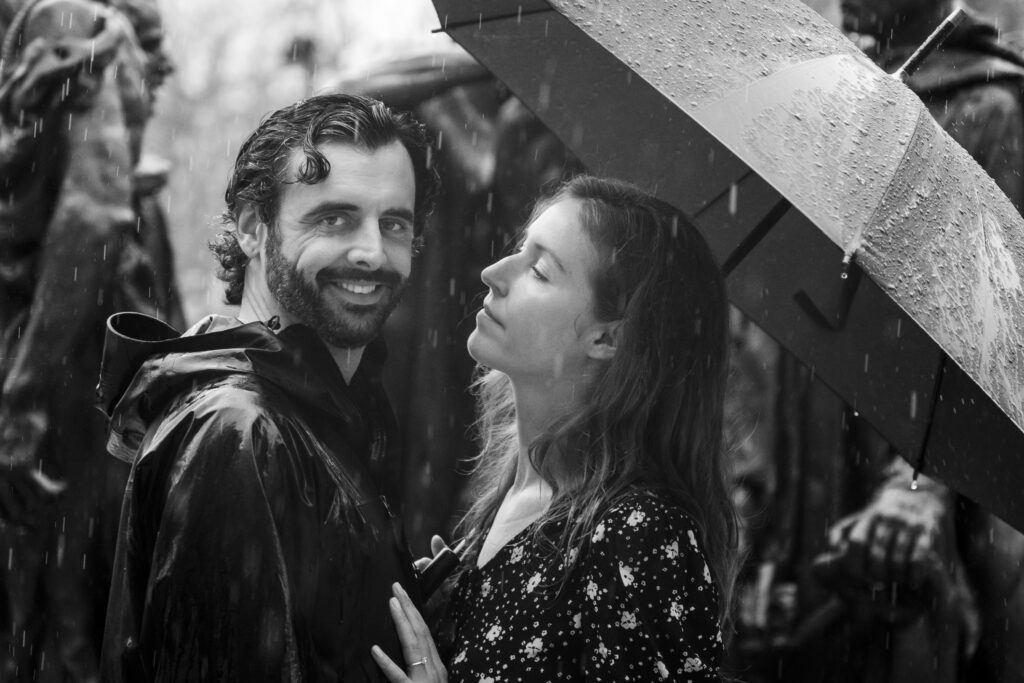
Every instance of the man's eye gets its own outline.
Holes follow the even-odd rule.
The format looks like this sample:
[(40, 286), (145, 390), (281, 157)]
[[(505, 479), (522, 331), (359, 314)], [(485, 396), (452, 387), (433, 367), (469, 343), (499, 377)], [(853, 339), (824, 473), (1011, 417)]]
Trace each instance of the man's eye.
[(321, 217), (317, 220), (318, 224), (327, 227), (335, 227), (343, 225), (345, 222), (345, 216), (341, 215), (327, 215)]
[(381, 222), (381, 226), (384, 231), (399, 233), (413, 230), (412, 229), (412, 224), (406, 221), (400, 220), (385, 219)]

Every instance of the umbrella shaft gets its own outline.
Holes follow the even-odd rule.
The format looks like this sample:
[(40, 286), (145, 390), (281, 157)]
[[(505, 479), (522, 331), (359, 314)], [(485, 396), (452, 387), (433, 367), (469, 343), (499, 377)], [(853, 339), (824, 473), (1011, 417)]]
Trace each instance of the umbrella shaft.
[(893, 75), (905, 83), (913, 73), (927, 57), (943, 43), (962, 21), (967, 16), (963, 9), (957, 9), (946, 18), (915, 52), (911, 56)]

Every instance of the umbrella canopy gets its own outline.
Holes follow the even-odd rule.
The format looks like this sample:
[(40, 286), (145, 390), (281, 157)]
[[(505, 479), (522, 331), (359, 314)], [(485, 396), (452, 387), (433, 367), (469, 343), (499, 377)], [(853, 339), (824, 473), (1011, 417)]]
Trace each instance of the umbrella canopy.
[(888, 438), (908, 460), (984, 505), (1020, 530), (1024, 528), (1024, 335), (1024, 221), (986, 173), (935, 122), (915, 94), (873, 64), (833, 26), (796, 0), (632, 0), (628, 3), (605, 0), (434, 0), (443, 28), (522, 98), (593, 172), (634, 181), (693, 217), (725, 270), (731, 301), (804, 362)]

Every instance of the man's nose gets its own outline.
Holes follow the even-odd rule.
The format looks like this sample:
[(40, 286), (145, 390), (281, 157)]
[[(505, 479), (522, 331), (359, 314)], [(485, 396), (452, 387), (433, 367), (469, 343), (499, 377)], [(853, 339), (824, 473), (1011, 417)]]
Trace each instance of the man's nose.
[(357, 230), (350, 234), (351, 240), (346, 253), (347, 260), (353, 265), (368, 270), (376, 270), (382, 267), (386, 262), (386, 256), (384, 250), (383, 237), (378, 226), (376, 219), (368, 219), (361, 222)]

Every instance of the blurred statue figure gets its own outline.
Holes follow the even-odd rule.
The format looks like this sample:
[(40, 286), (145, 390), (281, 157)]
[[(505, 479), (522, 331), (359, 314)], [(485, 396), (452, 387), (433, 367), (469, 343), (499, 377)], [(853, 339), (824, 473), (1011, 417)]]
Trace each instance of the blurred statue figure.
[[(734, 382), (729, 409), (736, 448), (737, 495), (747, 511), (746, 543), (751, 556), (740, 593), (739, 634), (734, 651), (739, 675), (751, 680), (915, 681), (1024, 680), (1024, 659), (1015, 644), (1024, 639), (1023, 536), (939, 483), (922, 476), (912, 488), (912, 470), (861, 418), (755, 327), (734, 319)], [(913, 75), (909, 85), (920, 95), (937, 121), (987, 170), (1020, 211), (1024, 205), (1024, 58), (998, 42), (995, 29), (971, 16)], [(856, 35), (885, 69), (895, 71), (953, 9), (953, 0), (850, 0), (843, 3), (844, 27)]]
[(161, 45), (164, 30), (153, 0), (30, 0), (3, 3), (2, 71), (0, 75), (0, 521), (0, 680), (98, 680), (98, 659), (118, 514), (128, 468), (106, 455), (103, 417), (93, 407), (105, 318), (116, 310), (135, 309), (181, 324), (165, 221), (155, 196), (166, 180), (165, 162), (141, 158), (142, 136), (152, 109), (154, 92), (170, 69)]
[[(920, 96), (937, 122), (987, 171), (1019, 211), (1024, 215), (1024, 51), (1001, 41), (997, 29), (971, 13), (965, 21), (912, 76), (908, 85)], [(1024, 653), (1018, 645), (1024, 641), (1024, 536), (967, 499), (959, 498), (955, 517), (958, 543), (980, 608), (981, 626), (979, 649), (964, 675), (964, 680), (1024, 681)], [(844, 29), (873, 37), (876, 46), (871, 55), (887, 72), (896, 70), (927, 35), (957, 4), (952, 0), (857, 0), (844, 4)]]

